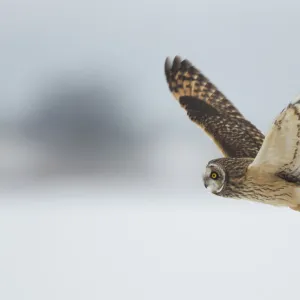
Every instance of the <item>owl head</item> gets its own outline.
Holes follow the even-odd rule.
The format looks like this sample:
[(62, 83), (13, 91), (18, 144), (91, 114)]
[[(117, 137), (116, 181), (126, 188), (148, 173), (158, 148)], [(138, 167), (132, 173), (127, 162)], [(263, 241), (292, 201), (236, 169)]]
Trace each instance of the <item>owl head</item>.
[(254, 159), (242, 158), (220, 158), (208, 162), (203, 178), (204, 185), (208, 190), (214, 194), (222, 196), (230, 196), (231, 192), (233, 192), (234, 188), (238, 186), (244, 179), (249, 165)]

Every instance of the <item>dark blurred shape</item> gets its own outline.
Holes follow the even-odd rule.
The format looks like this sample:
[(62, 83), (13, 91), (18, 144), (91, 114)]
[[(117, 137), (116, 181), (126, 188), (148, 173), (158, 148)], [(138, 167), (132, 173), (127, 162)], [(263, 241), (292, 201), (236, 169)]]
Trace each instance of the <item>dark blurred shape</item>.
[(24, 130), (27, 138), (36, 142), (43, 148), (51, 164), (52, 172), (66, 175), (70, 173), (75, 174), (97, 173), (104, 175), (123, 176), (132, 170), (137, 173), (141, 163), (138, 158), (140, 149), (138, 135), (131, 123), (130, 107), (122, 102), (124, 93), (111, 80), (109, 85), (98, 76), (94, 78), (75, 75), (62, 77), (48, 85), (40, 93), (34, 110), (24, 123)]

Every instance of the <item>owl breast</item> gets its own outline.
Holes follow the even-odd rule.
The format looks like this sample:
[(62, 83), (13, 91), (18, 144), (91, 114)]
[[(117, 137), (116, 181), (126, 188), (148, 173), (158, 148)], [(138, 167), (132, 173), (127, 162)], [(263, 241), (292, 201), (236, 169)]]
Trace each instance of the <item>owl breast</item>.
[[(262, 203), (278, 206), (289, 206), (298, 205), (300, 202), (300, 189), (294, 184), (286, 181), (282, 179), (271, 173), (265, 172), (260, 168), (249, 168), (243, 180), (235, 182), (233, 181), (228, 184), (222, 196), (241, 199), (246, 199), (257, 202), (264, 202)], [(298, 191), (298, 196), (296, 195), (295, 191)]]

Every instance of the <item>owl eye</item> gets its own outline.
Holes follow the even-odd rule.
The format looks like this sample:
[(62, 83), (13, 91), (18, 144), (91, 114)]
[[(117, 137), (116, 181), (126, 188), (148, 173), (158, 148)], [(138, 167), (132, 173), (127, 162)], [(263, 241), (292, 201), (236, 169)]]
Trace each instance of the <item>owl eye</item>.
[(215, 180), (216, 179), (219, 177), (217, 173), (216, 172), (212, 172), (210, 175), (211, 178)]

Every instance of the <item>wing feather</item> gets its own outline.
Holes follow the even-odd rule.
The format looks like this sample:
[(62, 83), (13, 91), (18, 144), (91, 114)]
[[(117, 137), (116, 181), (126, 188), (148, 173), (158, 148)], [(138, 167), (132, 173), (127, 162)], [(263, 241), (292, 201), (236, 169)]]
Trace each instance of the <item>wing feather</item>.
[(300, 184), (300, 99), (295, 102), (290, 104), (278, 115), (267, 134), (262, 146), (257, 156), (249, 167), (259, 167), (263, 166), (280, 177), (288, 181)]
[(257, 154), (264, 140), (264, 135), (251, 123), (247, 120), (217, 87), (187, 60), (181, 60), (180, 56), (175, 56), (172, 64), (168, 57), (165, 62), (165, 75), (171, 92), (181, 105), (186, 111), (190, 119), (202, 128), (214, 141), (224, 155), (230, 157), (245, 157), (254, 158)]

